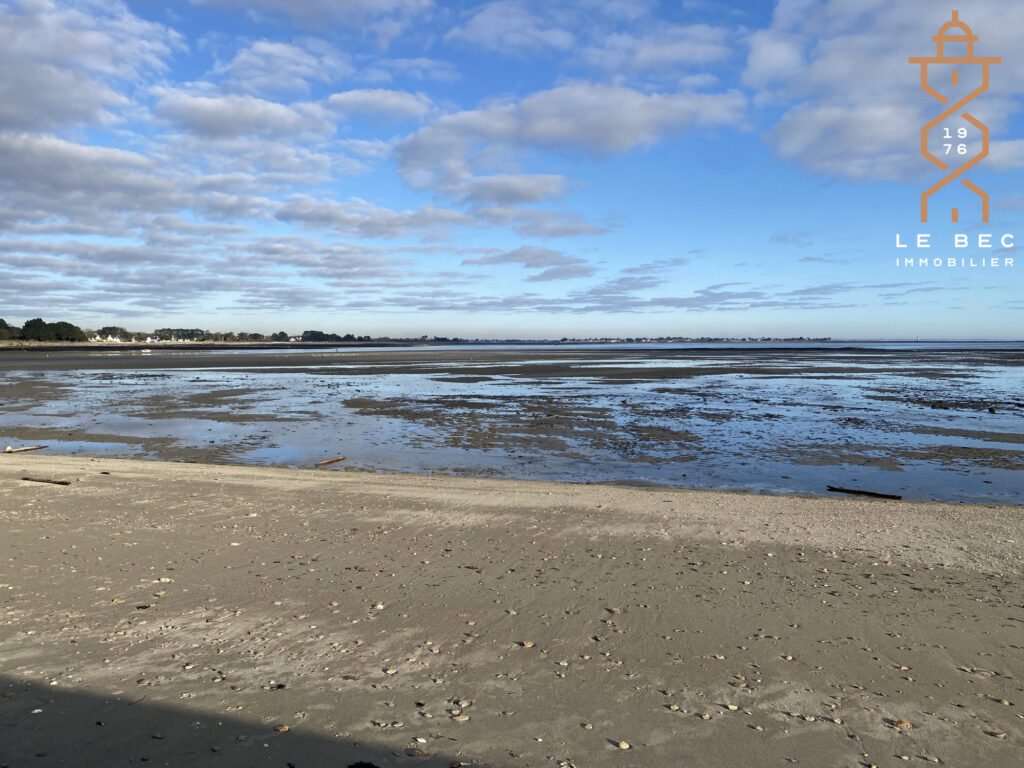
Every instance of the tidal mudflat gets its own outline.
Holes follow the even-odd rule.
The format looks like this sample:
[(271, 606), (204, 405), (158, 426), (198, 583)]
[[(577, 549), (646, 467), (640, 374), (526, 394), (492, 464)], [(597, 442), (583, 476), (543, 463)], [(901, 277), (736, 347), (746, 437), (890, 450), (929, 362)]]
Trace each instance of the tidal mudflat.
[(268, 351), (3, 353), (0, 357), (0, 443), (44, 442), (55, 453), (300, 467), (344, 455), (330, 470), (396, 471), (600, 483), (620, 483), (784, 493), (826, 493), (826, 486), (852, 487), (917, 499), (1024, 504), (1024, 346), (1011, 344), (976, 345), (720, 346), (487, 347)]

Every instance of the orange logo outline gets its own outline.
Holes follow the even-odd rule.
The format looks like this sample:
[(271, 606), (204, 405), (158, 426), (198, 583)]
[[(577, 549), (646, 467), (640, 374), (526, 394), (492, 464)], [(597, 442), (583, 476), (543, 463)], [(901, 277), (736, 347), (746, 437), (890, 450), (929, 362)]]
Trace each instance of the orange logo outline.
[[(959, 19), (959, 11), (953, 10), (951, 20), (942, 25), (932, 40), (936, 42), (937, 55), (930, 57), (909, 57), (909, 63), (921, 65), (921, 88), (942, 104), (949, 104), (949, 99), (929, 85), (927, 68), (929, 64), (982, 64), (982, 85), (945, 109), (921, 128), (921, 155), (943, 170), (949, 170), (950, 166), (928, 150), (928, 134), (931, 129), (954, 114), (989, 88), (989, 65), (1003, 62), (1001, 57), (974, 57), (974, 43), (979, 39), (966, 24)], [(928, 199), (939, 190), (972, 168), (989, 154), (989, 128), (966, 111), (961, 114), (962, 118), (981, 131), (983, 145), (980, 153), (949, 173), (921, 195), (921, 223), (928, 223)], [(982, 221), (987, 223), (989, 219), (989, 194), (964, 177), (960, 182), (982, 199)], [(945, 56), (946, 43), (966, 43), (966, 57)], [(958, 223), (958, 208), (951, 208), (951, 219), (953, 223)], [(957, 85), (959, 72), (955, 68), (952, 73), (952, 85)], [(948, 33), (954, 27), (963, 33), (956, 36)]]

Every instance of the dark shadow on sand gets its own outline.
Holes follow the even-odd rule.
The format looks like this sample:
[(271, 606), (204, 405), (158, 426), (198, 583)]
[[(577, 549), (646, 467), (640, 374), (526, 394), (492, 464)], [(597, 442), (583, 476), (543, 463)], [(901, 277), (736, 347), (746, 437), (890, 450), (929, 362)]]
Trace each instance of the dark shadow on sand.
[[(448, 743), (412, 745), (412, 739), (398, 750), (320, 734), (304, 733), (301, 724), (291, 726), (287, 732), (275, 732), (275, 723), (266, 724), (193, 711), (183, 702), (181, 708), (147, 702), (143, 696), (104, 696), (16, 681), (0, 675), (0, 768), (67, 766), (77, 768), (113, 768), (117, 766), (151, 766), (241, 768), (269, 766), (283, 768), (448, 768), (453, 765), (484, 766), (481, 762), (442, 753), (437, 747), (451, 748)], [(422, 750), (430, 755), (406, 755), (405, 748)]]

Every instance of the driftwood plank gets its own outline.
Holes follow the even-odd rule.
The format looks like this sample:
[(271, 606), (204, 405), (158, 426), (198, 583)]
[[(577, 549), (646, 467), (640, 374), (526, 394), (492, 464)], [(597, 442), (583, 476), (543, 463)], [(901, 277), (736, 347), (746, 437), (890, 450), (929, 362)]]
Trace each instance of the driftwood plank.
[(324, 466), (343, 461), (347, 458), (344, 456), (334, 458), (318, 462), (314, 466), (318, 467)]
[(828, 491), (832, 492), (866, 496), (868, 497), (895, 500), (901, 500), (902, 496), (898, 495), (882, 493), (865, 490), (843, 488), (830, 485), (826, 486)]

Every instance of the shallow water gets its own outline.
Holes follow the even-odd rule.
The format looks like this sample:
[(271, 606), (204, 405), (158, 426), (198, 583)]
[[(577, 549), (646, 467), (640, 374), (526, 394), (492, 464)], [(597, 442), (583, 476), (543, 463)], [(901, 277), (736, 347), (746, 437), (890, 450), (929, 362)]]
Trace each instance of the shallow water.
[(1024, 504), (1024, 345), (958, 345), (868, 345), (857, 347), (686, 346), (532, 347), (243, 352), (0, 354), (0, 445), (41, 442), (53, 452), (270, 465), (307, 466), (338, 455), (347, 459), (323, 471), (350, 469), (481, 475), (588, 482), (652, 483), (685, 487), (826, 494), (826, 485), (858, 488), (919, 499)]

